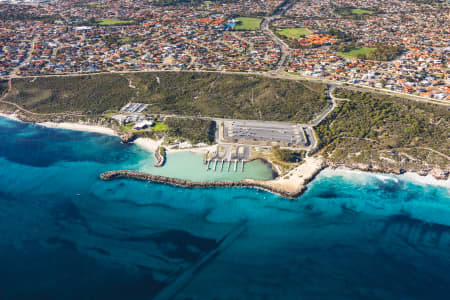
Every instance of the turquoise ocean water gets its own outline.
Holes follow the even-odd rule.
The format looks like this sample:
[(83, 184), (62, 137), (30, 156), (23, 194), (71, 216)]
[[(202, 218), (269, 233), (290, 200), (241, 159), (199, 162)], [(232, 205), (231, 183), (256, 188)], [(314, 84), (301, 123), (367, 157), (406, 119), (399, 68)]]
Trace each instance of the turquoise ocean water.
[[(152, 156), (134, 146), (120, 144), (118, 138), (88, 133), (49, 129), (0, 118), (0, 299), (448, 299), (450, 292), (450, 185), (426, 185), (402, 176), (381, 175), (349, 171), (324, 171), (309, 185), (306, 194), (292, 201), (255, 189), (186, 189), (129, 180), (102, 182), (97, 175), (108, 170), (127, 168), (152, 171)], [(245, 175), (206, 172), (199, 157), (192, 154), (169, 156), (167, 169), (153, 170), (168, 175), (175, 173), (200, 179), (237, 179)], [(246, 176), (271, 177), (270, 168), (258, 162), (245, 168)]]

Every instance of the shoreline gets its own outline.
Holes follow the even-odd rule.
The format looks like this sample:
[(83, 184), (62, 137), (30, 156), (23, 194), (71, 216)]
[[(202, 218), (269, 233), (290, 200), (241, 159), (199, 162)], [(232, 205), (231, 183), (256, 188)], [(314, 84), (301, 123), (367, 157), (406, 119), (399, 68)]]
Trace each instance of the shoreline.
[[(346, 170), (354, 172), (364, 172), (373, 173), (381, 175), (398, 175), (422, 184), (443, 186), (450, 189), (450, 177), (437, 177), (431, 172), (424, 174), (417, 172), (405, 170), (401, 173), (395, 172), (391, 170), (384, 172), (380, 169), (360, 168), (354, 166), (337, 166), (328, 162), (321, 157), (308, 157), (302, 164), (285, 174), (279, 174), (276, 178), (269, 180), (265, 180), (245, 179), (237, 182), (237, 186), (242, 186), (255, 187), (261, 189), (290, 198), (295, 198), (302, 194), (306, 189), (306, 185), (310, 182), (324, 169), (339, 170)], [(111, 128), (87, 124), (64, 122), (43, 122), (34, 124), (45, 127), (68, 130), (89, 132), (119, 137), (121, 136)], [(162, 140), (156, 140), (141, 137), (136, 139), (133, 143), (145, 151), (153, 154), (162, 144)], [(209, 146), (177, 149), (167, 148), (167, 154), (183, 152), (188, 152), (200, 154), (204, 154), (214, 148), (215, 145)], [(193, 182), (196, 187), (211, 185), (211, 187), (224, 185), (225, 187), (230, 183), (210, 182), (205, 181), (200, 183)], [(13, 114), (0, 113), (1, 117), (20, 122), (25, 122), (18, 118)], [(142, 176), (157, 176), (155, 175), (142, 173)], [(265, 161), (271, 164), (273, 170), (275, 166), (266, 159)], [(170, 179), (179, 180), (174, 178)]]
[(13, 114), (9, 114), (1, 112), (0, 113), (0, 117), (1, 117), (12, 120), (19, 122), (24, 122), (18, 118), (13, 112)]
[(138, 138), (132, 142), (134, 144), (140, 148), (150, 153), (155, 153), (159, 146), (160, 147), (162, 143), (162, 140), (155, 140), (148, 138), (144, 138), (140, 137)]
[(421, 175), (417, 173), (413, 172), (407, 172), (400, 174), (390, 173), (386, 173), (375, 171), (369, 171), (357, 169), (342, 166), (335, 168), (329, 166), (322, 171), (323, 176), (340, 176), (347, 177), (350, 179), (356, 179), (354, 178), (363, 179), (360, 177), (355, 177), (355, 175), (369, 176), (371, 175), (383, 180), (384, 179), (390, 179), (397, 180), (399, 179), (409, 181), (415, 184), (435, 186), (450, 189), (450, 178), (444, 179), (439, 179), (435, 178), (432, 174), (425, 175)]
[(415, 174), (421, 177), (426, 177), (430, 176), (436, 180), (444, 181), (450, 180), (450, 171), (437, 168), (430, 169), (425, 172), (422, 170), (417, 171), (415, 170), (388, 168), (381, 168), (377, 166), (372, 167), (372, 166), (363, 165), (359, 164), (359, 165), (352, 164), (348, 165), (342, 164), (338, 164), (327, 162), (327, 166), (332, 169), (345, 169), (365, 172), (377, 174), (386, 174), (395, 175), (399, 176), (407, 174)]
[(359, 180), (363, 181), (368, 177), (372, 176), (383, 181), (388, 180), (393, 180), (397, 183), (399, 179), (405, 180), (417, 185), (442, 187), (450, 190), (450, 179), (444, 180), (434, 178), (433, 175), (423, 176), (416, 173), (408, 172), (399, 175), (390, 173), (371, 172), (343, 167), (334, 168), (327, 166), (323, 159), (309, 158), (313, 161), (306, 162), (290, 172), (289, 178), (278, 177), (272, 180), (263, 180), (245, 179), (238, 181), (196, 181), (163, 176), (130, 170), (118, 170), (105, 172), (100, 175), (100, 178), (105, 181), (109, 181), (117, 179), (129, 179), (152, 182), (159, 184), (165, 184), (177, 187), (188, 188), (230, 188), (234, 187), (249, 188), (253, 188), (266, 191), (289, 199), (295, 199), (301, 196), (307, 189), (307, 185), (313, 181), (319, 174), (330, 177), (335, 176), (341, 176), (348, 177), (349, 180)]
[(295, 197), (300, 196), (305, 191), (307, 186), (321, 171), (327, 167), (324, 159), (320, 157), (306, 157), (302, 164), (296, 167), (285, 174), (280, 175), (274, 179), (270, 180), (264, 180), (246, 179), (246, 183), (254, 184), (265, 187), (269, 191), (283, 191), (291, 195), (296, 195)]
[(182, 152), (189, 152), (193, 153), (204, 154), (208, 151), (214, 150), (213, 149), (217, 146), (215, 145), (210, 145), (202, 147), (182, 148), (176, 149), (170, 148), (170, 146), (171, 145), (167, 146), (162, 145), (164, 139), (156, 140), (146, 137), (140, 137), (138, 138), (131, 143), (133, 143), (146, 151), (154, 153), (160, 146), (164, 146), (167, 154), (170, 154)]
[(216, 145), (212, 145), (208, 146), (199, 147), (185, 148), (180, 148), (176, 149), (170, 148), (166, 148), (168, 154), (183, 152), (188, 152), (200, 154), (204, 154), (209, 151), (211, 151), (215, 149)]
[(42, 126), (47, 128), (62, 129), (76, 131), (81, 131), (101, 134), (113, 136), (119, 136), (113, 129), (106, 127), (95, 125), (86, 124), (80, 123), (75, 123), (63, 122), (59, 123), (55, 122), (44, 122), (40, 123), (36, 123), (36, 125)]

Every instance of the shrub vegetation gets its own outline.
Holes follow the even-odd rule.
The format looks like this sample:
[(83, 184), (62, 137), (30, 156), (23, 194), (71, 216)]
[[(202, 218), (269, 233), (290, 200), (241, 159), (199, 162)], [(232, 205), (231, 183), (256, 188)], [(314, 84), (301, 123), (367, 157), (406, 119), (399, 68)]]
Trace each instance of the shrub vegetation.
[(0, 80), (0, 96), (1, 96), (7, 91), (8, 87), (8, 81), (4, 80)]
[(12, 83), (13, 89), (7, 100), (18, 104), (28, 110), (41, 113), (50, 113), (79, 111), (85, 114), (99, 114), (109, 110), (118, 110), (124, 105), (130, 101), (134, 94), (133, 90), (129, 88), (127, 79), (117, 74), (103, 74), (105, 75), (64, 77), (46, 78), (42, 77), (35, 80), (27, 79), (13, 79)]
[(187, 118), (167, 118), (165, 122), (168, 127), (168, 138), (174, 138), (184, 140), (189, 140), (192, 144), (201, 143), (210, 143), (214, 142), (215, 138), (215, 133), (216, 123), (210, 120)]
[(277, 146), (273, 148), (273, 153), (276, 159), (280, 161), (285, 162), (294, 163), (299, 162), (304, 158), (305, 152), (306, 151), (297, 151), (286, 149), (279, 149), (281, 148)]
[[(137, 102), (151, 104), (149, 111), (156, 114), (174, 114), (192, 116), (203, 116), (245, 119), (256, 119), (301, 122), (308, 122), (329, 105), (326, 95), (326, 85), (314, 83), (274, 79), (257, 76), (237, 75), (213, 73), (179, 72), (154, 72), (149, 73), (109, 74), (64, 77), (42, 77), (35, 80), (25, 79), (13, 79), (13, 92), (8, 95), (8, 101), (14, 102), (33, 112), (48, 113), (74, 111), (98, 115), (108, 112), (117, 111), (128, 102)], [(136, 88), (129, 88), (129, 79)]]
[(239, 17), (236, 19), (240, 22), (235, 26), (235, 30), (259, 30), (260, 28), (261, 23), (262, 19), (258, 18), (246, 17)]
[(421, 164), (438, 165), (442, 168), (449, 168), (450, 162), (443, 157), (450, 156), (450, 133), (448, 129), (450, 122), (450, 112), (447, 107), (369, 93), (364, 93), (343, 89), (336, 89), (337, 97), (351, 99), (342, 103), (321, 123), (316, 128), (316, 132), (319, 138), (319, 147), (324, 149), (326, 154), (332, 159), (338, 161), (348, 161), (359, 162), (380, 161), (383, 156), (414, 151), (422, 151), (428, 148), (443, 154), (439, 156), (435, 152), (428, 150), (429, 158), (413, 160), (410, 154), (402, 157), (392, 158), (392, 160)]
[(136, 102), (151, 103), (151, 111), (155, 113), (166, 113), (183, 115), (243, 119), (307, 122), (313, 119), (315, 115), (330, 105), (326, 97), (326, 85), (314, 83), (274, 79), (257, 76), (236, 75), (213, 73), (194, 73), (190, 72), (182, 73), (160, 72), (158, 73), (137, 73), (128, 75), (139, 92), (136, 98)]

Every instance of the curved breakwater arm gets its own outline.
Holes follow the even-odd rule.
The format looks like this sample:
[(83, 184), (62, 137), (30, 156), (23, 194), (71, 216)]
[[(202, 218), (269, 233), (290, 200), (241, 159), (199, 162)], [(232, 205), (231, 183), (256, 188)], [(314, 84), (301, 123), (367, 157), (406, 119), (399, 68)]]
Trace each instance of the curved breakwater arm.
[(306, 188), (304, 185), (299, 185), (296, 190), (291, 190), (283, 189), (281, 185), (277, 186), (273, 183), (277, 180), (268, 180), (270, 181), (246, 179), (238, 181), (195, 181), (180, 179), (157, 175), (149, 174), (137, 171), (129, 170), (116, 170), (114, 171), (109, 171), (101, 174), (100, 177), (103, 180), (110, 180), (127, 178), (152, 182), (188, 188), (203, 188), (226, 187), (247, 187), (256, 188), (271, 192), (287, 198), (293, 199), (301, 195)]

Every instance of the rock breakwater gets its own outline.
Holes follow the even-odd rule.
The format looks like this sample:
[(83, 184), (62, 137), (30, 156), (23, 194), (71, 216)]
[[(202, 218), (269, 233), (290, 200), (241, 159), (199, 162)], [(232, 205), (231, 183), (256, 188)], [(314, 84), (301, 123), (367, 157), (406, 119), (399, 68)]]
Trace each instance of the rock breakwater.
[(149, 174), (137, 171), (129, 170), (117, 170), (115, 171), (109, 171), (101, 174), (100, 177), (103, 180), (110, 180), (127, 178), (152, 182), (188, 188), (207, 188), (246, 187), (255, 188), (271, 192), (287, 198), (293, 199), (301, 195), (306, 188), (303, 186), (295, 191), (284, 190), (281, 188), (277, 188), (269, 184), (272, 181), (266, 181), (245, 179), (240, 181), (203, 181), (201, 182), (168, 177), (164, 176)]
[(154, 167), (162, 167), (164, 164), (166, 160), (166, 152), (164, 147), (159, 146), (154, 153), (155, 161)]

